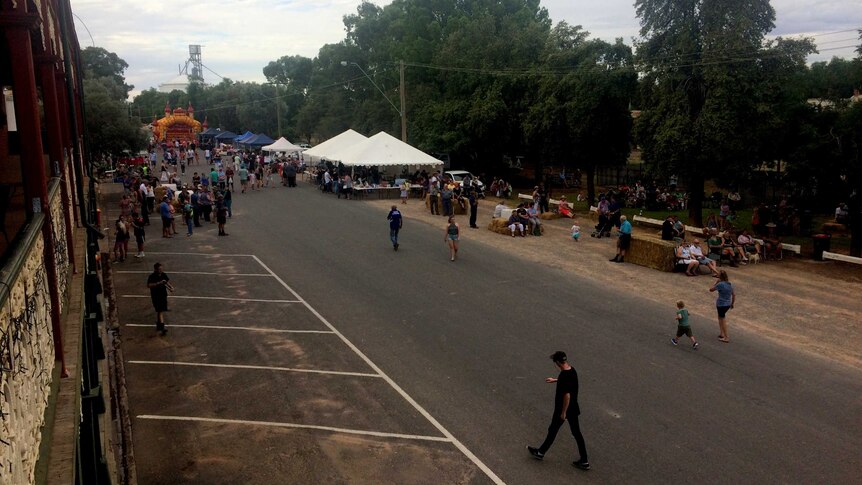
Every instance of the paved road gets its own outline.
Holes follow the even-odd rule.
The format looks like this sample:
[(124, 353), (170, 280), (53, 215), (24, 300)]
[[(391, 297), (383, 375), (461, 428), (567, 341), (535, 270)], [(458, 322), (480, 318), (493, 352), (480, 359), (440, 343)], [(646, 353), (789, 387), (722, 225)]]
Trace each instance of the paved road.
[[(703, 341), (701, 351), (671, 347), (673, 302), (659, 306), (636, 295), (621, 295), (592, 283), (589, 274), (564, 273), (470, 241), (470, 230), (465, 228), (460, 261), (449, 263), (441, 227), (411, 223), (409, 206), (398, 253), (389, 246), (385, 214), (359, 201), (336, 200), (301, 182), (299, 189), (276, 189), (234, 196), (235, 217), (228, 225), (229, 238), (217, 238), (210, 226), (190, 239), (161, 240), (152, 228), (150, 251), (197, 254), (150, 254), (145, 262), (127, 262), (119, 271), (144, 271), (157, 256), (174, 275), (178, 295), (226, 299), (172, 299), (171, 323), (194, 324), (211, 328), (175, 328), (162, 340), (148, 326), (124, 328), (139, 475), (145, 483), (313, 483), (491, 483), (493, 474), (505, 483), (632, 482), (858, 483), (862, 478), (862, 380), (856, 372), (785, 349), (738, 328), (730, 346), (715, 341), (716, 323), (695, 318), (692, 325)], [(573, 438), (563, 431), (543, 463), (529, 459), (523, 446), (541, 442), (552, 409), (553, 387), (543, 382), (556, 371), (547, 356), (557, 348), (567, 351), (581, 378), (581, 421), (594, 469), (585, 473), (569, 466), (576, 452)], [(122, 323), (147, 326), (152, 319), (146, 298), (120, 298)], [(118, 273), (118, 294), (145, 295), (142, 273)], [(190, 363), (268, 367), (232, 368), (180, 365)], [(236, 277), (195, 274), (208, 272), (231, 273)], [(365, 362), (346, 342), (368, 357)], [(249, 328), (218, 331), (221, 326)], [(706, 290), (702, 304), (712, 304)], [(252, 255), (216, 257), (201, 254)], [(308, 330), (321, 333), (275, 333)]]

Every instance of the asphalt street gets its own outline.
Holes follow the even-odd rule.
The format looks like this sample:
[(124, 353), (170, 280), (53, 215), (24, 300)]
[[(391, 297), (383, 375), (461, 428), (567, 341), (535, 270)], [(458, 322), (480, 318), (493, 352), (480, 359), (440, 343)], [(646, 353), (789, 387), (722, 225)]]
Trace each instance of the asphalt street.
[[(227, 225), (228, 237), (215, 237), (215, 228), (206, 226), (190, 238), (160, 239), (154, 221), (146, 259), (116, 265), (120, 312), (124, 331), (136, 454), (142, 483), (293, 483), (492, 483), (494, 475), (504, 483), (658, 483), (662, 482), (753, 483), (861, 483), (862, 474), (862, 380), (857, 372), (777, 345), (735, 326), (731, 345), (718, 342), (716, 321), (693, 317), (693, 329), (702, 342), (700, 351), (672, 346), (674, 302), (663, 304), (592, 282), (589, 274), (569, 273), (525, 261), (516, 254), (472, 241), (464, 216), (459, 216), (463, 234), (458, 262), (451, 263), (443, 240), (444, 220), (436, 227), (410, 220), (419, 203), (407, 204), (399, 252), (391, 250), (385, 213), (361, 201), (339, 200), (299, 181), (299, 189), (276, 188), (234, 196), (234, 216)], [(566, 351), (580, 378), (581, 425), (594, 469), (584, 473), (569, 465), (578, 453), (566, 426), (542, 463), (530, 458), (524, 447), (541, 443), (553, 408), (553, 386), (543, 381), (558, 372), (547, 356), (557, 349)], [(143, 280), (155, 259), (164, 262), (177, 290), (168, 324), (197, 324), (208, 329), (172, 328), (167, 338), (156, 337)], [(225, 446), (245, 464), (219, 473)], [(280, 429), (275, 423), (328, 425), (334, 429)], [(182, 364), (195, 362), (267, 367), (222, 369)], [(263, 432), (246, 436), (244, 426), (263, 421), (274, 425)], [(283, 433), (290, 433), (300, 451), (286, 453)], [(350, 429), (389, 432), (393, 436), (350, 435)], [(287, 344), (275, 330), (289, 325), (294, 333)], [(197, 415), (212, 422), (157, 418)], [(220, 330), (216, 327), (261, 328), (267, 331)], [(410, 442), (410, 447), (390, 448), (391, 443)], [(704, 291), (704, 305), (715, 297)], [(524, 241), (508, 238), (514, 248)]]

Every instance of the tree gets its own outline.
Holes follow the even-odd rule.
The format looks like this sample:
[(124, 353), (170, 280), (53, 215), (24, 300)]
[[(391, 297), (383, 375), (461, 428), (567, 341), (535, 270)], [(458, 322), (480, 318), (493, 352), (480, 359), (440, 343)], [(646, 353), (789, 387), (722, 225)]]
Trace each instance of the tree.
[(126, 85), (123, 73), (128, 66), (126, 62), (103, 48), (89, 47), (82, 52), (84, 78), (83, 89), (84, 101), (86, 108), (84, 121), (87, 133), (91, 154), (99, 156), (109, 154), (118, 155), (125, 151), (137, 152), (146, 146), (146, 135), (143, 124), (138, 120), (131, 120), (129, 107), (126, 103), (127, 95), (132, 86)]
[(148, 134), (144, 125), (130, 119), (125, 102), (116, 99), (115, 94), (118, 88), (110, 78), (104, 77), (95, 79), (85, 79), (83, 85), (84, 98), (86, 105), (86, 112), (85, 123), (91, 154), (97, 157), (111, 154), (116, 156), (125, 152), (135, 153), (146, 147)]
[(578, 26), (572, 27), (560, 22), (552, 31), (546, 50), (546, 62), (535, 82), (538, 89), (524, 127), (531, 145), (541, 147), (541, 156), (554, 164), (584, 169), (587, 176), (588, 200), (593, 201), (595, 197), (595, 171), (597, 167), (624, 165), (630, 152), (632, 119), (628, 105), (637, 84), (636, 74), (632, 68), (632, 51), (619, 39), (613, 44), (598, 40), (587, 40), (588, 34)]
[(121, 100), (126, 100), (130, 91), (134, 88), (134, 86), (126, 84), (124, 74), (129, 65), (114, 53), (100, 47), (87, 47), (81, 51), (81, 59), (84, 76), (89, 79), (108, 78), (112, 80), (114, 84), (110, 86), (115, 90), (113, 94)]
[(137, 116), (145, 123), (150, 122), (155, 118), (163, 116), (164, 112), (164, 108), (168, 99), (167, 93), (162, 93), (154, 88), (151, 88), (143, 91), (134, 98), (131, 104), (131, 111), (133, 115)]
[(641, 40), (637, 45), (637, 59), (641, 71), (644, 104), (642, 115), (638, 122), (638, 140), (643, 150), (643, 159), (665, 173), (678, 174), (687, 180), (689, 193), (689, 221), (700, 226), (705, 179), (728, 172), (744, 173), (759, 162), (757, 133), (750, 129), (758, 120), (757, 98), (759, 61), (765, 35), (774, 27), (775, 13), (768, 0), (737, 2), (730, 0), (636, 0), (635, 5), (641, 24)]
[(862, 102), (855, 102), (850, 108), (843, 111), (837, 125), (838, 141), (843, 161), (843, 174), (847, 184), (849, 195), (848, 200), (851, 220), (850, 225), (851, 232), (850, 255), (862, 258)]

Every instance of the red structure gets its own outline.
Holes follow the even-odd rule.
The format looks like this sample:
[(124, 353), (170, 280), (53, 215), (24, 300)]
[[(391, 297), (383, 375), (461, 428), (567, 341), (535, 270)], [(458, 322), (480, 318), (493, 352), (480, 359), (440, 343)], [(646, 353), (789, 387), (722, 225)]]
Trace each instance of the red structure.
[(194, 119), (194, 108), (190, 103), (187, 109), (177, 108), (172, 111), (169, 104), (166, 103), (164, 117), (152, 123), (153, 135), (156, 141), (166, 141), (171, 142), (175, 140), (188, 143), (195, 141), (197, 135), (202, 131), (202, 127), (201, 123)]

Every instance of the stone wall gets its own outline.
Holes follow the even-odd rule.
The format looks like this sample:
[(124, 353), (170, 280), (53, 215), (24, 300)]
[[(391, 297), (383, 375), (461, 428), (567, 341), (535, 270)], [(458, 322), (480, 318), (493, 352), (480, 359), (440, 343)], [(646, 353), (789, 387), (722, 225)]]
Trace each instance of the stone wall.
[[(0, 305), (0, 483), (18, 484), (33, 483), (35, 465), (39, 456), (39, 449), (55, 362), (54, 345), (50, 312), (49, 282), (44, 262), (44, 242), (41, 231), (35, 230), (20, 243), (19, 251), (23, 251), (20, 267), (16, 274), (8, 275), (9, 295)], [(44, 218), (38, 215), (27, 230), (28, 234), (44, 222)]]
[(60, 312), (62, 313), (68, 300), (68, 296), (69, 290), (68, 285), (69, 279), (70, 259), (68, 253), (69, 247), (66, 236), (66, 226), (64, 214), (64, 206), (60, 186), (61, 181), (56, 178), (51, 181), (49, 189), (49, 200), (52, 219), (52, 227), (55, 258), (57, 271), (57, 282), (58, 292), (60, 296)]

